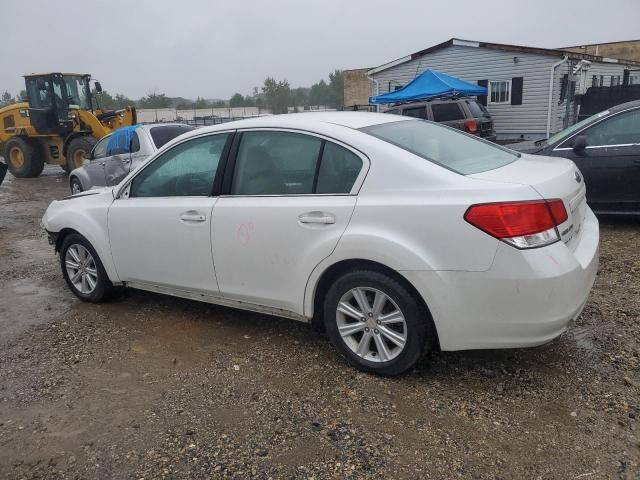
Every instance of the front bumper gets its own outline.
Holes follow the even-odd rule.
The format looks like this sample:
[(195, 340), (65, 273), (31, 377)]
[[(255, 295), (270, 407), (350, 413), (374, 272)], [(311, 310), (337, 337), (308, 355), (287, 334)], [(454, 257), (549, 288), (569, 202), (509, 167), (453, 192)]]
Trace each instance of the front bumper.
[(586, 303), (597, 273), (598, 265), (599, 227), (596, 216), (588, 209), (583, 225), (581, 238), (573, 253), (562, 241), (540, 249), (518, 250), (501, 241), (491, 268), (484, 272), (402, 272), (423, 296), (432, 313), (442, 350), (458, 350), (527, 347), (547, 343), (564, 332), (568, 324), (580, 314)]

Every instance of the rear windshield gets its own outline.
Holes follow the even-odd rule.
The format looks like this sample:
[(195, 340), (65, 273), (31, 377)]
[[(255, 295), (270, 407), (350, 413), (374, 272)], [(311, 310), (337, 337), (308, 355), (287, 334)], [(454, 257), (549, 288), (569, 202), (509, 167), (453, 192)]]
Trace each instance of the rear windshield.
[(520, 158), (518, 154), (448, 127), (431, 122), (416, 120), (408, 120), (370, 126), (360, 129), (362, 131), (417, 155), (437, 164), (460, 174), (467, 175), (478, 173), (502, 167)]
[(468, 106), (471, 113), (472, 117), (476, 118), (481, 117), (489, 117), (489, 114), (487, 110), (481, 105), (475, 101), (472, 101), (466, 100), (467, 106)]
[(150, 131), (151, 136), (155, 145), (158, 149), (164, 145), (171, 140), (182, 134), (195, 129), (194, 127), (186, 125), (164, 125), (151, 128)]

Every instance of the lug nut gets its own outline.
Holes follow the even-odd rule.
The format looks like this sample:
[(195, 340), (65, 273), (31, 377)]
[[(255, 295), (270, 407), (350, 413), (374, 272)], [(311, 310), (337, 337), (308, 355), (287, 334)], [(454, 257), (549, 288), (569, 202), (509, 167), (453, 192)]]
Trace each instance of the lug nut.
[(369, 332), (370, 331), (369, 327), (365, 327), (365, 332)]
[(381, 323), (381, 321), (380, 320), (376, 320), (376, 322), (379, 326)]
[(363, 322), (367, 321), (366, 320), (363, 316), (360, 320)]
[(374, 329), (374, 333), (377, 334), (379, 334), (379, 330), (378, 329)]
[(370, 313), (369, 311), (368, 316), (371, 317), (373, 316), (371, 311)]

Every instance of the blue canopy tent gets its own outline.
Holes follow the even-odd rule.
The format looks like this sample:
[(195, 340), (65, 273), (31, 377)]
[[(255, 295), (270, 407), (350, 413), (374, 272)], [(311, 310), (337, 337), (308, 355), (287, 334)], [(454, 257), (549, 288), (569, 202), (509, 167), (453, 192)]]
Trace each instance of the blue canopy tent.
[(480, 96), (487, 95), (487, 88), (476, 85), (434, 70), (429, 69), (424, 72), (399, 90), (385, 94), (372, 97), (369, 97), (369, 104), (381, 104), (406, 102), (424, 100), (438, 96), (449, 95), (457, 95)]

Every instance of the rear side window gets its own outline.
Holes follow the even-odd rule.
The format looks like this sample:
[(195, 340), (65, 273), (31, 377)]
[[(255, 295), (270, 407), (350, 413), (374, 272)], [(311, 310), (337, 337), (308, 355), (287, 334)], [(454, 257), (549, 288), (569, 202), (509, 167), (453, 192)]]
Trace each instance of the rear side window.
[(194, 130), (194, 127), (186, 125), (164, 125), (162, 126), (152, 127), (150, 130), (150, 134), (157, 150), (178, 136), (189, 131)]
[(402, 115), (414, 118), (425, 119), (426, 121), (427, 117), (427, 113), (426, 106), (421, 106), (423, 107), (419, 107), (407, 108), (403, 109)]
[(235, 195), (278, 195), (325, 194), (349, 194), (362, 168), (362, 159), (346, 148), (313, 136), (290, 132), (256, 131), (243, 133), (238, 150), (233, 176), (231, 193)]
[(465, 118), (463, 113), (458, 103), (436, 103), (431, 105), (433, 116), (433, 120), (437, 122), (442, 122), (460, 120)]
[(319, 194), (346, 194), (350, 192), (362, 168), (362, 162), (361, 158), (345, 148), (330, 142), (326, 142), (323, 151), (315, 192)]
[(515, 153), (468, 135), (459, 132), (455, 129), (434, 123), (406, 120), (365, 127), (360, 130), (437, 164), (452, 171), (465, 175), (478, 173), (502, 167), (518, 159), (519, 155)]

